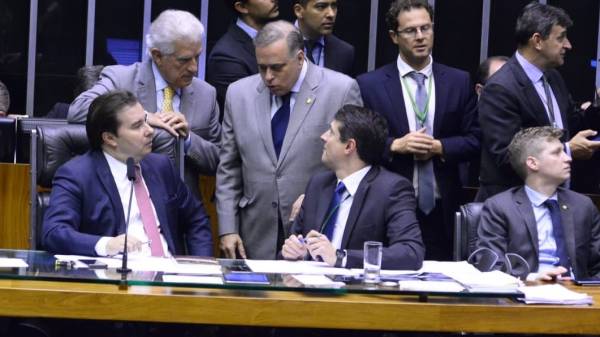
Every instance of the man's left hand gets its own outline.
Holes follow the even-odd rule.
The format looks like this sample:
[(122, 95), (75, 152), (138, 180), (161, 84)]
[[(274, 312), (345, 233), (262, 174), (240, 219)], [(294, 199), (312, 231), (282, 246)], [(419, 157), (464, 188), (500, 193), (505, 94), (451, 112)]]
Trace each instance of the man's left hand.
[(325, 235), (313, 230), (308, 233), (306, 237), (306, 241), (308, 246), (308, 250), (312, 258), (317, 261), (319, 256), (325, 263), (331, 266), (334, 266), (337, 258), (336, 253), (336, 249)]
[(178, 112), (168, 111), (170, 112), (158, 112), (158, 116), (164, 123), (168, 125), (172, 128), (177, 131), (178, 134), (184, 138), (188, 136), (189, 130), (189, 126), (187, 121), (185, 117), (182, 113)]

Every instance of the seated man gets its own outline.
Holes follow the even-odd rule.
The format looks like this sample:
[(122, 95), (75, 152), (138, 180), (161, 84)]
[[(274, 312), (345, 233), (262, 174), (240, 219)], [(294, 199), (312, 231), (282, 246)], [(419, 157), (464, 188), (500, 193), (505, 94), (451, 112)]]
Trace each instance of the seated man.
[(209, 221), (202, 204), (194, 198), (179, 176), (172, 162), (165, 156), (151, 153), (153, 130), (147, 122), (147, 114), (133, 94), (125, 91), (115, 91), (98, 96), (90, 106), (86, 127), (91, 150), (82, 156), (76, 157), (59, 168), (54, 178), (49, 207), (45, 213), (42, 238), (43, 246), (53, 253), (108, 256), (122, 252), (132, 183), (127, 178), (127, 160), (132, 157), (135, 164), (135, 176), (129, 221), (127, 250), (150, 256), (188, 255), (212, 256), (212, 242)]
[(564, 152), (564, 146), (560, 141), (562, 130), (546, 126), (528, 128), (520, 131), (515, 135), (508, 148), (511, 166), (525, 181), (525, 186), (514, 187), (487, 200), (484, 205), (478, 230), (478, 248), (484, 247), (493, 250), (498, 256), (497, 269), (506, 269), (506, 253), (513, 253), (523, 257), (529, 266), (529, 279), (549, 280), (570, 271), (579, 279), (600, 275), (600, 215), (596, 207), (588, 197), (560, 186), (570, 177), (571, 158)]
[(381, 241), (383, 245), (382, 269), (417, 269), (421, 267), (425, 251), (415, 213), (416, 203), (412, 185), (408, 180), (377, 165), (384, 151), (388, 132), (386, 121), (379, 115), (368, 109), (352, 105), (345, 105), (336, 114), (327, 131), (320, 136), (324, 143), (322, 161), (331, 171), (315, 174), (309, 182), (301, 209), (292, 229), (292, 234), (285, 242), (282, 248), (282, 255), (285, 259), (293, 260), (311, 257), (316, 260), (322, 260), (331, 266), (353, 268), (363, 266), (363, 243), (370, 240)]

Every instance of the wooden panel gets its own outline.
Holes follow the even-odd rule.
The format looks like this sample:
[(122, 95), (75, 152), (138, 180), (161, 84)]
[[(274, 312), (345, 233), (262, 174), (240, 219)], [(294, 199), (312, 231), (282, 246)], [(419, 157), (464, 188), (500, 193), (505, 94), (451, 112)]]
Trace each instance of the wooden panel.
[(29, 244), (28, 240), (29, 234), (29, 172), (30, 166), (21, 164), (8, 164), (0, 163), (0, 248), (21, 249), (25, 249), (29, 248)]

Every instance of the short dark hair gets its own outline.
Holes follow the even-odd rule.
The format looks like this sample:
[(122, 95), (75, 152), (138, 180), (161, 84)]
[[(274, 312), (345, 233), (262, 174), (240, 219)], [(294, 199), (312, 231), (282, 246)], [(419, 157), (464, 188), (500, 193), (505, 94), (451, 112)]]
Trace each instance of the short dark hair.
[(294, 5), (297, 4), (301, 5), (302, 7), (306, 7), (307, 3), (311, 0), (294, 0), (293, 3)]
[(526, 46), (533, 33), (538, 33), (545, 39), (547, 39), (554, 25), (557, 25), (566, 28), (572, 27), (573, 23), (570, 17), (563, 9), (549, 5), (543, 4), (536, 1), (533, 1), (525, 6), (517, 19), (515, 31), (515, 36), (518, 47)]
[(392, 2), (392, 3), (385, 17), (388, 29), (392, 31), (396, 31), (398, 27), (398, 23), (397, 18), (401, 11), (409, 11), (413, 9), (426, 9), (429, 14), (432, 23), (434, 19), (434, 11), (430, 4), (429, 4), (427, 0), (396, 0)]
[(386, 120), (379, 114), (367, 108), (349, 104), (344, 106), (334, 115), (334, 120), (339, 122), (340, 141), (344, 143), (351, 139), (355, 139), (358, 154), (360, 159), (366, 163), (371, 165), (380, 163), (385, 149), (388, 132), (388, 126)]
[(543, 126), (541, 127), (532, 127), (520, 130), (513, 138), (508, 147), (508, 153), (511, 166), (519, 176), (524, 180), (527, 176), (526, 159), (530, 156), (538, 156), (544, 148), (542, 146), (545, 141), (560, 140), (564, 132), (560, 129), (549, 126)]
[(490, 76), (489, 72), (491, 63), (495, 61), (501, 61), (506, 62), (510, 59), (506, 56), (491, 56), (482, 62), (479, 66), (476, 73), (476, 83), (478, 83), (484, 85)]
[(120, 125), (117, 115), (125, 108), (130, 107), (138, 103), (138, 99), (129, 91), (113, 91), (108, 93), (101, 95), (94, 99), (89, 108), (86, 124), (86, 130), (90, 146), (92, 150), (101, 150), (103, 142), (102, 135), (105, 131), (117, 135), (117, 131)]

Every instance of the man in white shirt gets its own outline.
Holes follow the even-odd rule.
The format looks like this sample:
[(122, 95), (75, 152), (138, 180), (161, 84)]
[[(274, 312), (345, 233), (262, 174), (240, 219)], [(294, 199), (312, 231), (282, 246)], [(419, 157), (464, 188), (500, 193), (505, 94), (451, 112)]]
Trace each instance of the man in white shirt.
[[(212, 240), (208, 218), (201, 203), (194, 197), (180, 178), (173, 164), (166, 156), (151, 153), (153, 130), (147, 122), (148, 115), (132, 93), (124, 91), (116, 91), (101, 95), (92, 102), (86, 125), (86, 129), (91, 150), (69, 161), (58, 170), (54, 178), (49, 206), (44, 216), (42, 246), (53, 253), (66, 254), (109, 256), (123, 252), (125, 231), (129, 234), (127, 250), (149, 256), (191, 255), (212, 256)], [(135, 175), (135, 182), (129, 182), (126, 161), (133, 159)], [(131, 212), (127, 212), (132, 188)], [(129, 226), (125, 225), (129, 215)]]
[(281, 256), (289, 260), (310, 258), (323, 261), (332, 266), (354, 268), (363, 266), (363, 245), (365, 241), (378, 241), (383, 242), (382, 269), (420, 269), (424, 255), (424, 248), (415, 212), (414, 190), (408, 180), (379, 166), (385, 146), (388, 131), (385, 119), (368, 109), (352, 105), (346, 105), (337, 112), (328, 130), (320, 136), (323, 143), (322, 161), (331, 171), (319, 173), (313, 176), (309, 182), (301, 209), (292, 229), (292, 233), (282, 247)]
[[(522, 275), (530, 273), (528, 279), (550, 280), (563, 275), (568, 276), (572, 274), (579, 279), (600, 275), (600, 215), (596, 207), (588, 197), (560, 186), (571, 176), (571, 157), (567, 155), (561, 142), (562, 130), (547, 126), (528, 128), (518, 132), (508, 146), (508, 150), (511, 166), (525, 182), (524, 186), (514, 187), (490, 198), (486, 201), (482, 210), (478, 232), (478, 248), (486, 248), (494, 252), (498, 257), (496, 268)], [(509, 259), (509, 253), (521, 256), (527, 263), (514, 264), (517, 259)]]

